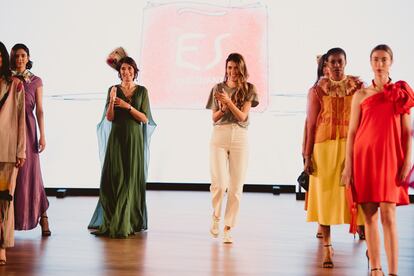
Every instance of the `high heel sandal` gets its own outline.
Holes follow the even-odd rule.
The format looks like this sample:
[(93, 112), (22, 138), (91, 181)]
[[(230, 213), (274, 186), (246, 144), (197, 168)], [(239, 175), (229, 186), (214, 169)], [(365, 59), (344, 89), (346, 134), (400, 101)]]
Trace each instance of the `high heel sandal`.
[[(40, 219), (39, 225), (40, 224), (42, 231), (41, 229), (42, 233), (42, 236), (47, 237), (47, 236), (51, 236), (51, 232), (49, 228), (48, 221), (48, 216), (44, 215), (42, 215)], [(44, 228), (47, 226), (47, 229)]]
[(367, 265), (368, 271), (369, 269), (369, 259), (368, 248), (366, 251)]
[[(324, 255), (324, 260), (322, 266), (324, 268), (333, 268), (334, 266), (333, 261), (332, 263), (333, 249), (331, 244), (327, 244), (329, 245), (323, 245), (324, 248), (327, 248), (328, 252), (329, 256), (329, 259), (327, 260), (325, 260), (325, 256)], [(331, 247), (332, 251), (331, 255), (328, 248)]]
[[(364, 226), (358, 226), (357, 228), (357, 232), (359, 239), (359, 240), (363, 240), (367, 239), (365, 237), (365, 230)], [(354, 234), (354, 238), (355, 240), (355, 236)]]
[(375, 271), (379, 271), (383, 273), (381, 274), (384, 275), (384, 273), (382, 272), (382, 268), (372, 268), (370, 274), (371, 274)]

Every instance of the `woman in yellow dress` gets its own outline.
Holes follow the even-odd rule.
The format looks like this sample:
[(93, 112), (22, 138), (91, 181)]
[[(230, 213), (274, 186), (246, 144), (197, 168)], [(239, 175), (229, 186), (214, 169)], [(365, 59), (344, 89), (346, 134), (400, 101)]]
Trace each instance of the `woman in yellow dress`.
[[(350, 214), (346, 200), (345, 187), (340, 182), (345, 156), (345, 150), (352, 96), (357, 91), (363, 87), (362, 81), (357, 77), (345, 75), (346, 57), (345, 51), (340, 48), (332, 48), (326, 54), (327, 65), (331, 76), (321, 78), (316, 85), (309, 90), (306, 124), (307, 137), (304, 149), (304, 171), (310, 175), (310, 181), (308, 199), (307, 222), (317, 222), (321, 225), (324, 253), (322, 267), (327, 268), (333, 268), (330, 226), (333, 225), (350, 223)], [(359, 217), (357, 222), (358, 226), (363, 224), (363, 218)]]

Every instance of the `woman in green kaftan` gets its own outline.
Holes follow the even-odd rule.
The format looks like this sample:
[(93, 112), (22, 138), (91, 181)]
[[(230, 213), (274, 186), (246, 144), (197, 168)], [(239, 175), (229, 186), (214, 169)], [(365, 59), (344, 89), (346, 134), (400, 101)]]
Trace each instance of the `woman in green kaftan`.
[(134, 60), (129, 57), (124, 57), (119, 61), (117, 68), (122, 84), (109, 88), (103, 120), (98, 126), (98, 135), (101, 157), (104, 152), (104, 159), (101, 177), (99, 201), (88, 228), (98, 229), (92, 234), (108, 236), (112, 238), (123, 238), (127, 236), (147, 229), (146, 188), (146, 180), (148, 160), (148, 149), (150, 136), (156, 125), (152, 119), (147, 89), (134, 83), (138, 73), (138, 69)]

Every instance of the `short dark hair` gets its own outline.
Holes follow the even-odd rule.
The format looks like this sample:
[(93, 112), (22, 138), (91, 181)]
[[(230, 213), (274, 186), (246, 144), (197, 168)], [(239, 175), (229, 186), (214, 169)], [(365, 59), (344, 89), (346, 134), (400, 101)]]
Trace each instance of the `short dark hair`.
[(375, 51), (379, 51), (381, 50), (387, 52), (390, 56), (392, 61), (393, 59), (393, 52), (392, 50), (388, 45), (384, 44), (380, 44), (376, 46), (372, 49), (372, 50), (370, 54), (370, 60), (372, 56)]
[(0, 41), (0, 52), (2, 60), (2, 63), (0, 67), (0, 78), (3, 77), (4, 77), (7, 82), (11, 82), (11, 80), (12, 72), (11, 74), (9, 55), (7, 49), (4, 44)]
[(331, 48), (326, 54), (326, 60), (328, 60), (331, 55), (342, 54), (344, 55), (345, 59), (346, 60), (347, 60), (346, 53), (342, 48), (336, 47), (335, 48)]
[(31, 69), (33, 65), (33, 63), (30, 59), (30, 53), (29, 49), (25, 44), (19, 43), (17, 44), (16, 44), (12, 47), (10, 55), (10, 61), (11, 61), (10, 65), (12, 70), (15, 70), (16, 68), (16, 58), (15, 56), (17, 51), (21, 49), (25, 51), (29, 59), (26, 65), (26, 69)]
[(127, 64), (133, 67), (134, 69), (134, 75), (133, 80), (135, 80), (137, 78), (139, 70), (134, 59), (128, 56), (121, 58), (117, 64), (116, 70), (117, 68), (119, 78), (122, 80), (120, 70), (123, 63)]

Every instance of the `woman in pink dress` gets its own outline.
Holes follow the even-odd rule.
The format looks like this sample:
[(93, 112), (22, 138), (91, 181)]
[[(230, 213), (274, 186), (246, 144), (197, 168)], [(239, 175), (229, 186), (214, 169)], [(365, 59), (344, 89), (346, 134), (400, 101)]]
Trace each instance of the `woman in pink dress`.
[(347, 144), (346, 162), (342, 177), (343, 184), (354, 185), (357, 203), (361, 205), (366, 219), (365, 224), (367, 247), (367, 254), (371, 267), (371, 275), (383, 275), (380, 259), (380, 238), (378, 226), (378, 218), (380, 213), (384, 237), (384, 244), (387, 256), (389, 275), (396, 275), (398, 268), (398, 240), (395, 214), (397, 205), (404, 205), (409, 204), (406, 179), (410, 169), (411, 145), (410, 108), (414, 106), (414, 93), (406, 82), (402, 81), (392, 82), (389, 76), (389, 71), (393, 61), (393, 53), (388, 45), (378, 45), (371, 52), (370, 59), (374, 77), (371, 85), (355, 94), (352, 103), (350, 123)]
[[(15, 230), (29, 230), (35, 228), (39, 222), (43, 236), (50, 236), (51, 234), (48, 223), (48, 219), (46, 211), (49, 205), (43, 184), (40, 165), (39, 155), (45, 148), (46, 144), (44, 126), (43, 106), (42, 102), (43, 86), (41, 79), (28, 70), (32, 68), (32, 63), (29, 50), (27, 46), (23, 44), (17, 44), (12, 47), (10, 58), (10, 64), (13, 71), (13, 75), (22, 81), (25, 89), (26, 135), (27, 144), (26, 151), (27, 158), (25, 163), (19, 171), (16, 184), (15, 197), (14, 203), (15, 207)], [(40, 137), (37, 137), (36, 118), (40, 133)], [(33, 110), (36, 114), (35, 118)]]

